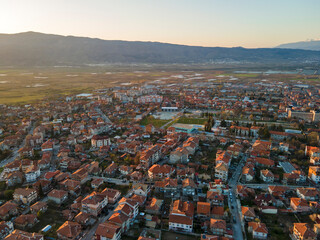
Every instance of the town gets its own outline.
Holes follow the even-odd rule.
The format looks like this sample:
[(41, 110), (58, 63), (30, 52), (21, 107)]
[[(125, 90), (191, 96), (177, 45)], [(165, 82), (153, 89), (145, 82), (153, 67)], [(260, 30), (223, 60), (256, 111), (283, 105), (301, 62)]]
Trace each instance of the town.
[(32, 240), (54, 239), (69, 240), (131, 240), (190, 239), (213, 240), (241, 239), (303, 240), (320, 239), (320, 141), (320, 87), (318, 74), (305, 75), (301, 73), (263, 73), (214, 71), (204, 74), (200, 71), (182, 71), (157, 79), (128, 82), (77, 94), (72, 94), (21, 104), (4, 104), (0, 105), (0, 233), (0, 239), (11, 240), (15, 239)]

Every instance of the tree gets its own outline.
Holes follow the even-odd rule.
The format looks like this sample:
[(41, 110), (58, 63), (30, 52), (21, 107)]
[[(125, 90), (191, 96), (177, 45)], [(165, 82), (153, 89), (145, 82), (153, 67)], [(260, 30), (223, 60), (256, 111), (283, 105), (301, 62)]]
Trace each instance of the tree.
[(136, 155), (134, 159), (134, 164), (137, 165), (140, 163), (140, 153), (136, 154)]
[(14, 191), (12, 190), (6, 190), (4, 193), (5, 198), (8, 200), (9, 200), (13, 199), (13, 195)]
[(222, 126), (220, 127), (227, 127), (227, 124), (225, 120), (224, 119), (222, 120), (220, 125)]
[(39, 194), (40, 198), (43, 198), (44, 197), (43, 188), (42, 190), (42, 186), (40, 183), (39, 190)]
[(308, 142), (309, 145), (316, 146), (318, 145), (319, 137), (318, 133), (316, 132), (310, 132), (312, 133), (308, 134), (307, 138)]
[(6, 182), (5, 181), (1, 181), (0, 184), (0, 191), (4, 191), (6, 188)]

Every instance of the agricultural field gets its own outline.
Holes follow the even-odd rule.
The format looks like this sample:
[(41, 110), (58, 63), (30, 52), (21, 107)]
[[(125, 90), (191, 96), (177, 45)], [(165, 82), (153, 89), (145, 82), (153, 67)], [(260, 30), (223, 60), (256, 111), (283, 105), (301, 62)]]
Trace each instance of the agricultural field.
[[(91, 92), (97, 89), (101, 89), (110, 87), (133, 86), (136, 84), (165, 82), (167, 84), (179, 82), (185, 82), (188, 84), (197, 82), (197, 78), (209, 79), (216, 84), (212, 86), (217, 88), (217, 81), (219, 83), (231, 81), (235, 83), (234, 79), (230, 80), (235, 77), (240, 81), (258, 82), (267, 76), (256, 74), (233, 73), (232, 71), (223, 71), (202, 69), (192, 70), (187, 72), (183, 71), (177, 65), (174, 70), (172, 66), (107, 66), (105, 67), (62, 67), (22, 69), (0, 69), (0, 104), (23, 104), (35, 102), (43, 99), (63, 97), (67, 95), (87, 92)], [(308, 79), (300, 75), (273, 74), (266, 77), (271, 80), (290, 81), (294, 79), (298, 80), (302, 83), (313, 84), (318, 84), (319, 80), (318, 76), (313, 76)], [(197, 124), (201, 124), (202, 120), (191, 122)]]

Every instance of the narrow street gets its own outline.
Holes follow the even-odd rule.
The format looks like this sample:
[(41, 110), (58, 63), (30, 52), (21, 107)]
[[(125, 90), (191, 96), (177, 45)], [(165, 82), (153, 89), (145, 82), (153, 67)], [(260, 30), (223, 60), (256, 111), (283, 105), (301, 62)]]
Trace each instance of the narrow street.
[(239, 199), (237, 198), (236, 189), (242, 170), (247, 158), (246, 154), (245, 156), (243, 156), (236, 169), (228, 184), (230, 188), (228, 199), (228, 203), (232, 218), (233, 226), (234, 238), (238, 240), (243, 240), (242, 227), (241, 217), (240, 213), (241, 209), (240, 210), (241, 205)]
[(112, 124), (111, 120), (105, 115), (99, 107), (96, 107), (95, 109), (101, 116), (103, 120), (107, 123)]

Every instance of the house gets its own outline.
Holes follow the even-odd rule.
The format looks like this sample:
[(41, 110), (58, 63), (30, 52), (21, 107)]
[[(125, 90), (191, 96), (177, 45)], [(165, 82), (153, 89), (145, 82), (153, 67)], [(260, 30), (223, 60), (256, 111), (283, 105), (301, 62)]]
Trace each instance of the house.
[(161, 155), (161, 149), (158, 145), (154, 145), (148, 149), (141, 152), (140, 159), (140, 163), (143, 168), (148, 168), (150, 165), (155, 163), (160, 159)]
[(116, 163), (112, 162), (104, 171), (106, 175), (106, 176), (110, 176), (110, 177), (114, 176), (118, 168), (118, 165)]
[(145, 229), (141, 232), (139, 237), (138, 240), (161, 240), (161, 230), (149, 229), (147, 228)]
[(308, 177), (310, 180), (317, 184), (319, 184), (320, 182), (320, 166), (309, 166)]
[(182, 181), (182, 192), (184, 196), (194, 196), (196, 193), (196, 189), (197, 187), (194, 181), (190, 178), (187, 178)]
[(131, 222), (135, 219), (139, 212), (139, 206), (138, 202), (132, 200), (128, 198), (122, 197), (118, 203), (118, 205), (114, 211), (115, 212), (120, 212), (122, 213), (129, 218), (130, 223)]
[(88, 174), (89, 176), (88, 170), (88, 166), (84, 166), (86, 167), (83, 167), (77, 170), (73, 173), (72, 172), (71, 179), (78, 181), (82, 184), (83, 184), (89, 180)]
[(207, 191), (207, 202), (209, 202), (213, 205), (218, 206), (223, 206), (224, 204), (224, 198), (223, 194), (220, 193), (215, 191)]
[(192, 203), (186, 202), (182, 202), (181, 200), (177, 200), (173, 202), (173, 204), (170, 215), (169, 216), (169, 230), (178, 231), (188, 232), (192, 232), (193, 228), (193, 221), (194, 207)]
[(308, 201), (305, 200), (300, 198), (290, 198), (290, 205), (293, 210), (293, 211), (298, 212), (306, 212), (310, 211), (310, 207)]
[(211, 215), (212, 218), (217, 219), (224, 219), (226, 216), (227, 215), (225, 211), (224, 212), (224, 207), (222, 206), (212, 206)]
[(16, 202), (22, 202), (24, 204), (28, 204), (28, 205), (36, 201), (36, 200), (38, 196), (37, 191), (35, 189), (21, 188), (17, 188), (14, 192), (13, 197)]
[(253, 180), (255, 175), (255, 173), (253, 169), (253, 168), (246, 166), (244, 166), (242, 170), (242, 178), (243, 178), (245, 182), (249, 182)]
[(135, 195), (132, 195), (129, 199), (138, 203), (140, 207), (144, 206), (144, 205), (146, 201), (147, 197), (139, 195), (133, 194)]
[(31, 233), (16, 229), (3, 240), (21, 240), (19, 239), (24, 240), (44, 240), (44, 236), (38, 233)]
[(33, 227), (38, 221), (37, 216), (34, 214), (27, 214), (25, 215), (23, 214), (19, 216), (14, 220), (14, 225), (19, 228), (24, 229)]
[(310, 226), (306, 223), (294, 223), (293, 226), (292, 233), (293, 239), (298, 240), (312, 240), (316, 239), (316, 235)]
[(60, 189), (67, 191), (72, 195), (74, 195), (76, 196), (80, 194), (81, 190), (81, 182), (76, 180), (70, 179), (65, 179), (64, 181), (60, 182), (59, 183)]
[(132, 219), (121, 211), (116, 211), (118, 212), (115, 212), (109, 217), (108, 222), (113, 223), (121, 227), (121, 231), (123, 232), (127, 231), (130, 227), (130, 220)]
[(14, 227), (11, 221), (5, 222), (6, 221), (1, 221), (0, 224), (0, 239), (4, 239), (7, 236), (13, 232), (14, 228)]
[(249, 222), (248, 225), (248, 232), (251, 233), (252, 233), (253, 239), (267, 239), (268, 235), (268, 230), (265, 224), (260, 222)]
[(267, 170), (261, 170), (260, 173), (260, 178), (265, 182), (272, 182), (270, 183), (274, 182), (274, 175), (270, 170), (266, 169)]
[(175, 171), (176, 170), (172, 167), (168, 165), (162, 165), (154, 164), (153, 166), (149, 168), (148, 173), (148, 177), (153, 180), (157, 180), (170, 177)]
[(187, 163), (188, 161), (189, 152), (186, 148), (180, 147), (179, 146), (176, 150), (171, 152), (170, 155), (169, 162), (170, 164), (183, 163)]
[(101, 213), (102, 209), (106, 207), (108, 203), (108, 197), (105, 195), (100, 193), (94, 192), (92, 192), (92, 193), (85, 197), (81, 202), (81, 208), (83, 212), (92, 214), (93, 216), (97, 216)]
[(65, 223), (61, 225), (57, 231), (57, 235), (59, 239), (64, 240), (74, 240), (78, 239), (82, 231), (82, 228), (80, 224), (76, 222), (66, 221)]
[(157, 192), (163, 192), (165, 196), (166, 197), (170, 197), (175, 198), (180, 197), (180, 188), (179, 188), (177, 179), (166, 178), (161, 181), (156, 181), (154, 186)]
[(15, 185), (23, 183), (23, 173), (19, 171), (15, 171), (17, 172), (12, 172), (8, 173), (8, 175), (6, 177), (6, 184), (10, 187), (15, 186)]
[(20, 156), (20, 158), (26, 157), (27, 158), (32, 158), (34, 155), (34, 150), (33, 148), (28, 146), (25, 146), (21, 148), (18, 151), (18, 152)]
[(244, 199), (250, 197), (255, 196), (255, 192), (254, 189), (247, 187), (243, 185), (237, 185), (237, 191), (236, 191), (238, 196), (239, 196), (240, 199)]
[(148, 124), (145, 128), (145, 131), (150, 134), (151, 134), (155, 133), (156, 129), (152, 124)]
[(223, 181), (227, 181), (228, 177), (228, 167), (225, 163), (221, 162), (217, 164), (215, 168), (215, 177), (222, 180)]
[(80, 212), (74, 217), (74, 221), (82, 225), (83, 226), (87, 226), (89, 223), (91, 219), (91, 214), (87, 213), (85, 213), (81, 211), (82, 212)]
[(104, 195), (108, 198), (108, 203), (113, 204), (117, 202), (117, 201), (121, 196), (121, 192), (117, 190), (109, 188), (106, 188), (100, 193)]
[(257, 157), (255, 159), (254, 157), (255, 164), (256, 166), (263, 167), (273, 167), (275, 164), (276, 163), (272, 160), (267, 158)]
[(104, 183), (104, 182), (103, 178), (96, 178), (92, 180), (91, 183), (91, 187), (94, 189), (98, 188), (98, 187)]
[(121, 227), (114, 223), (109, 222), (105, 222), (100, 224), (99, 224), (97, 229), (95, 233), (95, 239), (100, 240), (120, 240), (121, 238)]
[(57, 204), (61, 204), (68, 199), (68, 192), (63, 190), (60, 190), (54, 189), (48, 193), (48, 196), (47, 194), (49, 200), (55, 202)]
[(293, 172), (289, 173), (285, 173), (283, 174), (283, 178), (282, 182), (285, 184), (297, 184), (306, 182), (306, 178), (307, 178), (304, 172), (299, 170), (294, 170)]
[(256, 217), (256, 215), (254, 211), (254, 208), (250, 207), (243, 206), (241, 207), (242, 217), (244, 220), (250, 222), (248, 221), (253, 221)]
[(288, 187), (278, 186), (268, 186), (268, 191), (272, 196), (277, 197), (285, 197), (285, 195), (288, 191), (289, 189)]
[(129, 166), (122, 165), (119, 169), (120, 173), (123, 175), (127, 175), (131, 173), (132, 172), (132, 168)]
[(104, 136), (96, 135), (92, 137), (91, 142), (91, 146), (95, 148), (99, 148), (105, 146), (110, 146), (111, 144), (110, 138), (108, 136)]
[(279, 150), (284, 152), (288, 152), (289, 150), (289, 144), (287, 143), (281, 142), (279, 145)]
[(47, 203), (45, 202), (39, 201), (37, 202), (31, 206), (30, 205), (30, 209), (31, 213), (36, 214), (41, 211), (43, 213), (47, 211)]
[(12, 162), (5, 165), (3, 172), (5, 173), (16, 172), (20, 170), (21, 162), (16, 160)]
[(150, 186), (147, 184), (137, 183), (132, 186), (133, 192), (134, 194), (143, 196), (147, 197), (150, 191)]
[(3, 220), (10, 218), (8, 217), (14, 216), (18, 214), (18, 205), (11, 201), (7, 201), (6, 203), (1, 206), (0, 207), (0, 218)]
[(198, 200), (197, 205), (197, 216), (200, 217), (210, 217), (211, 211), (211, 204), (208, 202), (199, 202)]
[(147, 213), (154, 214), (160, 214), (160, 211), (163, 204), (164, 200), (158, 199), (154, 197), (147, 203), (147, 204), (145, 208), (145, 210)]
[(34, 165), (30, 167), (25, 171), (25, 174), (26, 182), (30, 183), (31, 182), (35, 182), (40, 176), (40, 168), (38, 166)]
[(308, 201), (315, 201), (319, 199), (319, 191), (315, 188), (311, 188), (312, 187), (308, 188), (297, 188), (296, 190), (298, 197)]
[(215, 219), (211, 218), (210, 221), (210, 228), (211, 232), (215, 235), (223, 236), (226, 232), (226, 221), (224, 220), (219, 219)]

